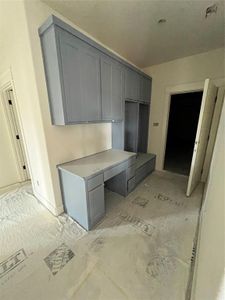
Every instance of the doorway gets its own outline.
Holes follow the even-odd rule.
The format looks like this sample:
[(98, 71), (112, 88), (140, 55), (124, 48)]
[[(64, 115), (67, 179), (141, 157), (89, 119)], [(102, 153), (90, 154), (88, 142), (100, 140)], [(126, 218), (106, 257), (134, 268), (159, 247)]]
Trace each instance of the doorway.
[(164, 169), (168, 171), (184, 175), (188, 175), (190, 171), (191, 162), (192, 158), (195, 139), (198, 122), (202, 99), (203, 91), (198, 91), (194, 92), (191, 92), (171, 95), (169, 118), (166, 146), (165, 156), (164, 163)]
[(0, 177), (0, 188), (3, 192), (7, 187), (30, 180), (30, 176), (27, 163), (22, 135), (19, 122), (12, 84), (9, 82), (1, 88), (0, 95), (1, 104), (0, 102), (1, 117), (0, 120), (1, 126), (0, 135), (2, 139), (2, 145), (0, 153), (0, 166), (3, 171)]

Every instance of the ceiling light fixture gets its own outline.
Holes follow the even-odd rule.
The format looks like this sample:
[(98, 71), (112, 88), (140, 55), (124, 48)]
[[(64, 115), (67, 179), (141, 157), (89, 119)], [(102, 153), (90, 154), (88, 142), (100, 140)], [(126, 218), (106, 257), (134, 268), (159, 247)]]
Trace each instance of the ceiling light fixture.
[(158, 22), (158, 24), (161, 24), (166, 23), (167, 20), (162, 18), (163, 19), (159, 19)]
[(213, 5), (206, 8), (205, 14), (205, 18), (209, 17), (210, 15), (214, 13), (215, 15), (217, 12), (217, 6), (218, 5), (214, 4)]

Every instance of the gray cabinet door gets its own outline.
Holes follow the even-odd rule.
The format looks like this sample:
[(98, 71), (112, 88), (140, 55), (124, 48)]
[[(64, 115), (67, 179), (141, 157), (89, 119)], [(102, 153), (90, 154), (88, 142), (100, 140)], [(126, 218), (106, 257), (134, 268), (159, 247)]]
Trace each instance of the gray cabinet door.
[(90, 228), (96, 224), (102, 217), (105, 213), (104, 193), (104, 185), (101, 185), (89, 192), (88, 193), (89, 212), (89, 223), (90, 221), (89, 228)]
[(102, 120), (123, 120), (124, 91), (124, 70), (121, 64), (120, 64), (108, 57), (101, 55), (101, 81), (102, 103)]
[(61, 59), (62, 75), (65, 98), (64, 108), (65, 110), (67, 123), (72, 123), (90, 121), (97, 121), (101, 119), (101, 109), (100, 86), (100, 55), (96, 50), (65, 31), (60, 31), (60, 43)]
[(83, 121), (97, 121), (101, 120), (101, 101), (100, 78), (100, 53), (92, 47), (85, 44), (82, 48), (81, 58), (80, 62), (81, 66), (82, 90), (83, 98), (83, 106), (85, 110), (85, 115)]
[(141, 77), (138, 73), (132, 70), (127, 68), (126, 70), (125, 81), (125, 98), (128, 99), (135, 100), (139, 100), (140, 98), (140, 93)]
[(81, 46), (79, 42), (73, 36), (68, 33), (60, 31), (60, 41), (61, 61), (61, 65), (62, 71), (61, 76), (64, 89), (64, 106), (66, 123), (71, 123), (84, 120), (85, 114), (83, 100), (82, 84), (81, 69)]
[(141, 82), (140, 99), (142, 101), (148, 103), (150, 102), (151, 90), (151, 80), (146, 77), (142, 76), (141, 78)]

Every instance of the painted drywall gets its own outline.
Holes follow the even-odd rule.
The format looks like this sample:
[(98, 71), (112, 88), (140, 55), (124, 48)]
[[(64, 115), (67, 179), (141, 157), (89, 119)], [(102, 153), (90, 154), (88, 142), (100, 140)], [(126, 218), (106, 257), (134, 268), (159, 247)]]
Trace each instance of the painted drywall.
[(207, 300), (222, 300), (225, 296), (225, 280), (224, 267), (225, 245), (225, 236), (224, 232), (225, 224), (225, 189), (224, 185), (225, 179), (225, 117), (225, 101), (224, 103), (214, 149), (214, 150), (208, 181), (206, 188), (205, 197), (202, 208), (199, 238), (195, 268), (194, 277), (192, 300), (198, 300), (202, 299)]
[(4, 98), (0, 96), (0, 139), (1, 143), (0, 150), (0, 190), (5, 187), (9, 185), (14, 184), (20, 181), (21, 180), (19, 172), (18, 173), (17, 162), (16, 157), (11, 138), (10, 133), (7, 117), (4, 104)]
[[(27, 158), (35, 195), (48, 207), (48, 198), (54, 203), (54, 193), (52, 187), (49, 164), (41, 115), (39, 100), (35, 91), (35, 79), (27, 28), (24, 4), (22, 1), (0, 1), (0, 34), (1, 38), (0, 57), (0, 74), (10, 73), (14, 89), (16, 106), (19, 116), (20, 125), (22, 132), (23, 139), (25, 143), (25, 150)], [(54, 205), (51, 209), (54, 210)]]
[[(157, 156), (156, 169), (163, 170), (164, 150), (166, 140), (167, 128), (168, 102), (169, 102), (168, 91), (177, 90), (188, 89), (188, 87), (196, 89), (203, 88), (204, 81), (206, 78), (219, 79), (225, 77), (225, 71), (224, 48), (219, 48), (219, 49), (208, 52), (179, 59), (158, 65), (152, 66), (142, 70), (153, 78), (152, 85), (152, 94), (150, 118), (148, 146), (148, 152), (155, 153)], [(153, 126), (153, 123), (159, 123), (159, 126)]]

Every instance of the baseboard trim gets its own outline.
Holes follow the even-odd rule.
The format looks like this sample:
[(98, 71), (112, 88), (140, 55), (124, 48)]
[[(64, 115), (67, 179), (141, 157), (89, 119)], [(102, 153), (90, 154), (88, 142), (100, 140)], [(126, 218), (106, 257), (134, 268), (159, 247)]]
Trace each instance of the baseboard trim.
[(30, 182), (30, 180), (26, 180), (28, 181), (19, 182), (6, 186), (0, 188), (0, 195), (2, 195), (13, 190), (22, 186)]
[(57, 206), (53, 206), (46, 198), (41, 195), (34, 189), (33, 188), (34, 195), (41, 203), (43, 206), (47, 208), (50, 212), (51, 213), (55, 216), (57, 216), (63, 213), (64, 212), (64, 208), (63, 205)]

